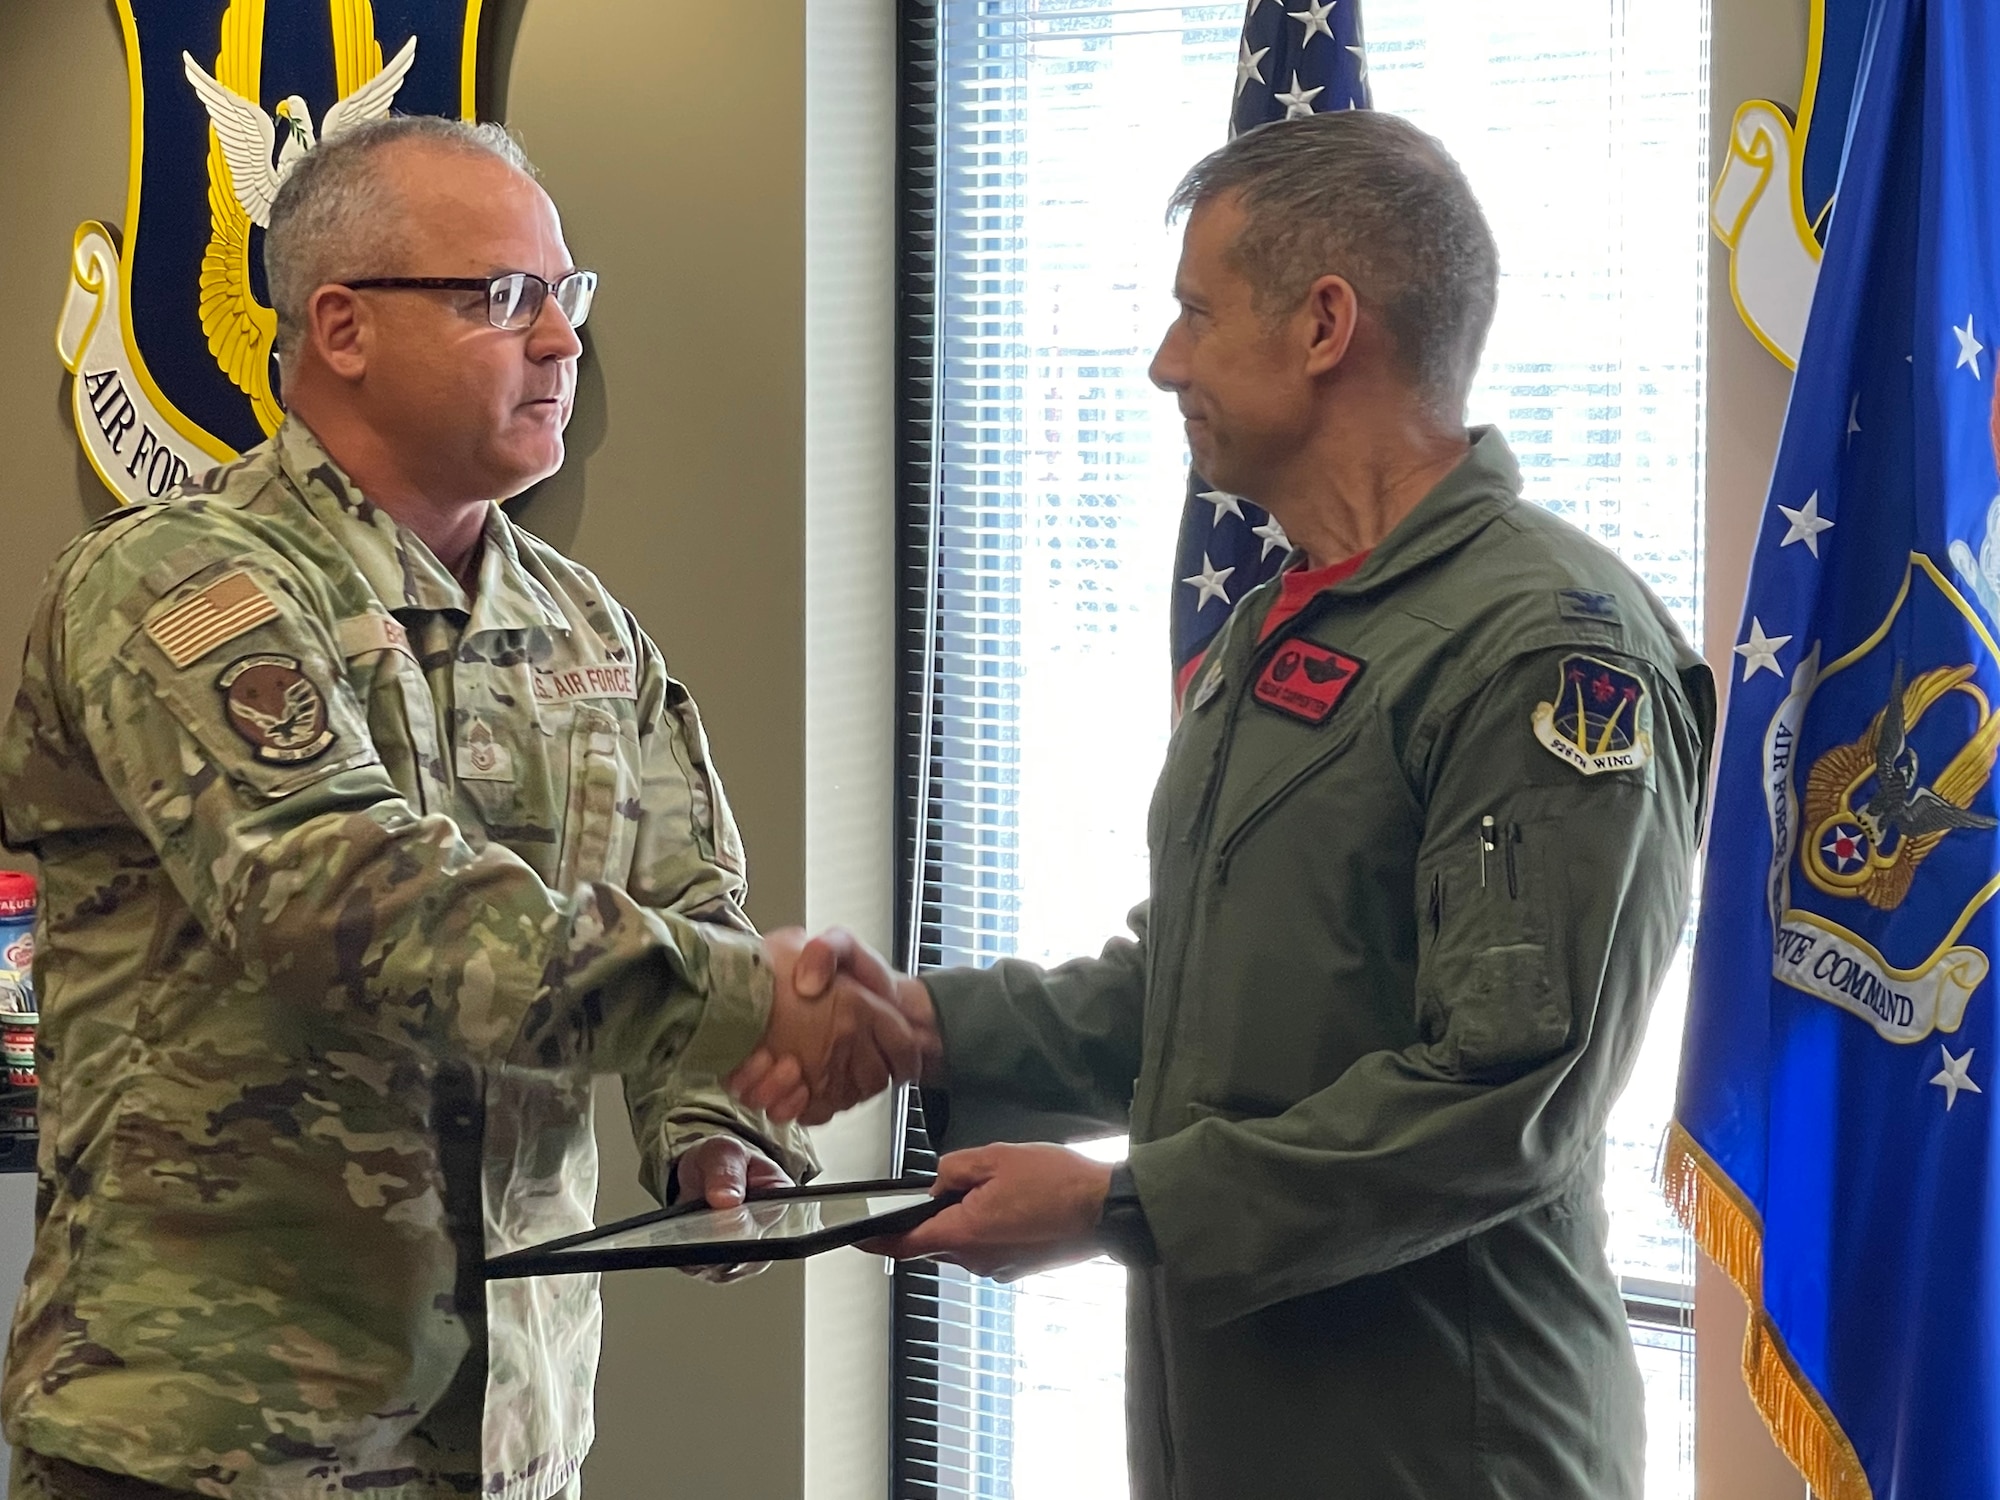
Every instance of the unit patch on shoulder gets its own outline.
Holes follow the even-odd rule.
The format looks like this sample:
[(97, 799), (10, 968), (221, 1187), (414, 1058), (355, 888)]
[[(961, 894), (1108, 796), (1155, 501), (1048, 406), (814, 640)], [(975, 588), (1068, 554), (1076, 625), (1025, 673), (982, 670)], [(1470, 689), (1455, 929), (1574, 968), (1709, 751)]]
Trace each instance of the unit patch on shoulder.
[(1561, 661), (1556, 701), (1539, 703), (1532, 713), (1533, 734), (1545, 749), (1584, 775), (1642, 769), (1652, 760), (1653, 746), (1650, 731), (1650, 699), (1642, 680), (1631, 672), (1588, 655), (1571, 654)]
[(278, 607), (260, 585), (244, 571), (230, 572), (148, 622), (144, 629), (177, 668), (184, 668), (220, 645), (279, 615)]
[(1559, 614), (1564, 618), (1616, 624), (1622, 621), (1616, 597), (1608, 593), (1578, 588), (1556, 590)]
[(252, 748), (259, 761), (290, 766), (315, 759), (331, 746), (336, 738), (328, 725), (325, 695), (302, 671), (297, 657), (268, 652), (237, 658), (217, 677), (216, 686), (223, 696), (230, 725)]
[(1366, 665), (1362, 661), (1305, 639), (1287, 640), (1266, 665), (1253, 687), (1254, 698), (1266, 706), (1315, 726), (1325, 722)]

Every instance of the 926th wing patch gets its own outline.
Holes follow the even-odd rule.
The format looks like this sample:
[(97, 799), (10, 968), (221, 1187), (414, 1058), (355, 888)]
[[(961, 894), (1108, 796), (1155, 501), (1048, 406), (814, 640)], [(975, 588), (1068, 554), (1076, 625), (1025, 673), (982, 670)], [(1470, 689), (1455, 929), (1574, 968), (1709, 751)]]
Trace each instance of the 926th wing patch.
[(1539, 703), (1531, 715), (1535, 737), (1549, 752), (1584, 775), (1643, 769), (1652, 760), (1653, 746), (1650, 731), (1650, 700), (1643, 682), (1633, 673), (1585, 654), (1571, 654), (1560, 662), (1557, 701)]
[(144, 628), (177, 669), (183, 669), (216, 647), (279, 615), (278, 607), (260, 585), (245, 572), (235, 570), (149, 621)]
[(228, 720), (233, 730), (251, 746), (258, 760), (281, 765), (301, 764), (319, 757), (334, 743), (335, 736), (327, 724), (327, 706), (323, 692), (302, 672), (299, 659), (288, 655), (266, 653), (240, 657), (221, 672), (215, 684), (223, 696)]

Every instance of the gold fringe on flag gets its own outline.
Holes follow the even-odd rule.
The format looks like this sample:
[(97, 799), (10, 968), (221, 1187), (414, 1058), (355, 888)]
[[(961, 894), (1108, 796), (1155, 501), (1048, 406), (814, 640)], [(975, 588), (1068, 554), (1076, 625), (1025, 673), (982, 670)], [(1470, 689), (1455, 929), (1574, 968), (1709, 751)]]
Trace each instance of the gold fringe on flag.
[(1817, 1500), (1873, 1500), (1870, 1484), (1852, 1445), (1827, 1406), (1798, 1369), (1762, 1302), (1761, 1226), (1755, 1212), (1691, 1136), (1676, 1122), (1670, 1131), (1662, 1179), (1668, 1201), (1691, 1236), (1742, 1292), (1751, 1310), (1743, 1353), (1743, 1373), (1753, 1400), (1781, 1450), (1808, 1481)]

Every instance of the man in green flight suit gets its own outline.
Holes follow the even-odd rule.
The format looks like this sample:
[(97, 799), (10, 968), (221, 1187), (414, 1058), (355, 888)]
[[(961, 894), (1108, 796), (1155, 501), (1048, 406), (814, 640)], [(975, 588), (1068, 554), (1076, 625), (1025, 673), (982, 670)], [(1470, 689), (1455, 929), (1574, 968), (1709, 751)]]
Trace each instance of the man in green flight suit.
[(716, 1080), (759, 1044), (814, 1061), (817, 1118), (916, 1069), (915, 1038), (889, 998), (846, 985), (830, 1004), (802, 1002), (789, 981), (803, 933), (758, 936), (744, 914), (744, 855), (693, 704), (651, 640), (590, 574), (515, 526), (496, 504), (559, 467), (594, 277), (571, 263), (554, 208), (500, 128), (413, 117), (357, 127), (299, 161), (272, 206), (266, 256), (290, 413), (273, 438), (166, 503), (115, 512), (57, 561), (31, 631), (20, 694), (0, 743), (5, 842), (41, 858), (42, 1133), (37, 1234), (0, 1387), (16, 1500), (170, 1500), (175, 1497), (539, 1500), (571, 1490), (590, 1442), (600, 1319), (594, 1276), (482, 1283), (484, 1257), (590, 1227), (597, 1184), (590, 1073), (620, 1072), (651, 1191), (724, 1203), (813, 1167), (803, 1134), (733, 1105)]
[[(1642, 1490), (1642, 1389), (1605, 1243), (1602, 1135), (1682, 931), (1713, 727), (1712, 680), (1660, 604), (1610, 552), (1520, 496), (1519, 471), (1497, 431), (1464, 428), (1461, 416), (1498, 294), (1495, 244), (1463, 175), (1435, 141), (1391, 115), (1352, 111), (1278, 123), (1241, 136), (1194, 168), (1174, 198), (1190, 214), (1175, 289), (1180, 306), (1152, 372), (1179, 399), (1196, 467), (1212, 484), (1268, 507), (1296, 549), (1283, 575), (1244, 598), (1188, 686), (1151, 810), (1151, 897), (1128, 940), (1050, 971), (1014, 961), (901, 981), (902, 1002), (928, 1040), (927, 1084), (948, 1144), (1130, 1131), (1129, 1162), (1113, 1169), (1057, 1146), (989, 1145), (945, 1156), (938, 1185), (965, 1198), (887, 1248), (1009, 1277), (1108, 1249), (1132, 1267), (1127, 1370), (1132, 1491), (1143, 1500), (1638, 1500)], [(746, 1100), (792, 1108), (811, 1093), (789, 1065), (755, 1056), (740, 1073)], [(806, 950), (814, 979), (837, 961), (888, 983), (872, 954), (839, 937)]]

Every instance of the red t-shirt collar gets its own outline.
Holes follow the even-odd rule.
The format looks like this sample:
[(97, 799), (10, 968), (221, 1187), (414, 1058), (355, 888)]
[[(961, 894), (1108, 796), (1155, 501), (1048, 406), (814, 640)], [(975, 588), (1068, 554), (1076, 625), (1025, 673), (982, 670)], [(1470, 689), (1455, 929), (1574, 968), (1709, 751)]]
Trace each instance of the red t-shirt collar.
[(1280, 628), (1299, 613), (1314, 596), (1356, 574), (1369, 558), (1370, 550), (1365, 550), (1343, 560), (1317, 569), (1297, 569), (1280, 575), (1280, 593), (1261, 625), (1259, 641), (1267, 640)]

